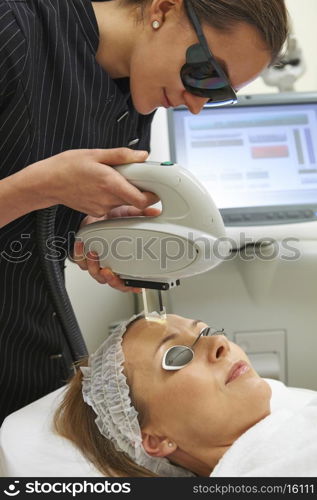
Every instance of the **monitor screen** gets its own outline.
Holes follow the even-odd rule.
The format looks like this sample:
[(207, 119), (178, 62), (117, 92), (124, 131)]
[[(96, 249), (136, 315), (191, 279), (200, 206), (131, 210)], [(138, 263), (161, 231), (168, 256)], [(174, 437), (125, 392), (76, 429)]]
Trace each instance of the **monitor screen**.
[(191, 171), (207, 188), (227, 223), (247, 222), (251, 223), (282, 223), (317, 218), (317, 93), (289, 93), (287, 94), (270, 94), (239, 97), (238, 103), (232, 106), (215, 108), (205, 106), (199, 115), (192, 115), (184, 106), (169, 111), (169, 135), (172, 160)]

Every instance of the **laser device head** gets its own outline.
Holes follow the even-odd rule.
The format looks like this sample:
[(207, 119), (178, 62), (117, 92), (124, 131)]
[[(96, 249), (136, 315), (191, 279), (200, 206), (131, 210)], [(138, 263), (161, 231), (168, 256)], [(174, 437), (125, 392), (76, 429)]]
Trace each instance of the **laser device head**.
[(162, 213), (155, 217), (128, 217), (96, 222), (80, 229), (75, 237), (84, 241), (85, 252), (92, 251), (98, 253), (101, 267), (108, 267), (123, 279), (127, 286), (163, 290), (167, 290), (178, 285), (181, 279), (203, 273), (217, 266), (229, 253), (229, 243), (221, 239), (225, 237), (225, 228), (220, 213), (207, 190), (190, 171), (170, 162), (146, 162), (123, 165), (114, 168), (131, 183), (142, 190), (156, 193), (162, 201)]

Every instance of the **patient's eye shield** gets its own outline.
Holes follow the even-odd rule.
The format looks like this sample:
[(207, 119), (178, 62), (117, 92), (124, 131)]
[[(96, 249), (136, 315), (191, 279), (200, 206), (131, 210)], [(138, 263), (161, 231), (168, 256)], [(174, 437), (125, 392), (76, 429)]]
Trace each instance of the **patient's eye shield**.
[(151, 162), (122, 165), (114, 168), (132, 184), (144, 191), (152, 191), (160, 197), (162, 205), (162, 213), (155, 217), (128, 217), (96, 222), (80, 229), (75, 237), (84, 241), (85, 254), (91, 250), (98, 253), (101, 267), (108, 267), (122, 278), (127, 286), (166, 290), (179, 284), (180, 278), (184, 278), (205, 272), (218, 265), (229, 254), (229, 245), (225, 238), (225, 229), (222, 218), (210, 195), (203, 185), (187, 170), (176, 164)]

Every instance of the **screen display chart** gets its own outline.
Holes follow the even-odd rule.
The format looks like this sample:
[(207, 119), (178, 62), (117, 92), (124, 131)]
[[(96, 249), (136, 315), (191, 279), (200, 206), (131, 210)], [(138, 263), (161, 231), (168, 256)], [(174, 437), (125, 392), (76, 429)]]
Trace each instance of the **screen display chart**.
[(189, 169), (207, 188), (219, 208), (280, 206), (287, 205), (317, 203), (317, 103), (310, 104), (285, 104), (261, 106), (252, 106), (212, 109), (205, 108), (198, 116), (190, 114), (186, 109), (174, 112), (174, 134), (176, 161), (182, 166)]

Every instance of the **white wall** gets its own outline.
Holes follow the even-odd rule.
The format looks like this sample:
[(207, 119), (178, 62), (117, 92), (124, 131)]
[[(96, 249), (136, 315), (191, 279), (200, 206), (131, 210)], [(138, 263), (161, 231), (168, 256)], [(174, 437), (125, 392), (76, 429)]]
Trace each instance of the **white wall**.
[(77, 265), (67, 260), (65, 272), (67, 290), (71, 299), (74, 310), (88, 348), (89, 352), (93, 352), (105, 338), (108, 332), (108, 328), (111, 323), (122, 319), (129, 318), (134, 312), (134, 303), (132, 293), (123, 293), (115, 290), (106, 285), (97, 283), (86, 271), (82, 271)]
[[(90, 351), (94, 350), (101, 341), (108, 330), (109, 324), (122, 318), (129, 317), (133, 312), (134, 305), (132, 293), (125, 294), (116, 291), (104, 285), (99, 285), (87, 273), (80, 270), (76, 265), (69, 262), (66, 269), (66, 279), (67, 287), (76, 314)], [(293, 22), (295, 31), (304, 53), (308, 68), (306, 73), (296, 84), (297, 91), (317, 90), (317, 59), (316, 55), (317, 43), (316, 31), (317, 21), (317, 0), (286, 0)], [(152, 152), (150, 157), (152, 160), (163, 161), (169, 159), (169, 153), (166, 114), (165, 109), (160, 109), (157, 113), (153, 123), (151, 148)], [(258, 79), (242, 92), (251, 93), (274, 92), (274, 88), (266, 87), (262, 80)]]
[[(299, 45), (303, 51), (303, 55), (307, 65), (307, 72), (295, 83), (295, 90), (300, 91), (313, 91), (317, 90), (317, 59), (316, 55), (317, 41), (316, 31), (317, 21), (317, 4), (316, 0), (286, 0), (287, 7), (290, 14), (293, 27), (293, 31), (299, 42)], [(246, 94), (276, 92), (273, 87), (266, 86), (261, 77), (239, 93)]]

